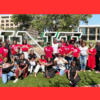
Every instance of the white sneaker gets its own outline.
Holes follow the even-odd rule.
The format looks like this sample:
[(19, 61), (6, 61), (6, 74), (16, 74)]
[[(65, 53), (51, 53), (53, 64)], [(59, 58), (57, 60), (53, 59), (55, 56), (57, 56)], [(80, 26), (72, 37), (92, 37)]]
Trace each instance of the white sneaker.
[(88, 72), (91, 72), (91, 70), (88, 70)]
[(19, 80), (17, 79), (16, 79), (12, 82), (15, 83)]
[(99, 73), (99, 71), (96, 71), (96, 73)]

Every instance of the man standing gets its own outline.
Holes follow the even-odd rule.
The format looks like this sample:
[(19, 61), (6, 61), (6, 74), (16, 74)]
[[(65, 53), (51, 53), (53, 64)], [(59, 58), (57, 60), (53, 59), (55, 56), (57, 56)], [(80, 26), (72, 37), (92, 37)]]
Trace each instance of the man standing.
[(2, 40), (0, 37), (0, 49), (2, 46), (2, 42), (1, 44)]
[(8, 50), (8, 61), (11, 62), (11, 55), (10, 42), (8, 38), (6, 41), (6, 47)]
[(97, 74), (100, 70), (100, 64), (99, 66), (100, 58), (100, 41), (98, 41), (95, 47), (97, 53), (96, 54), (95, 59), (96, 63), (96, 67), (95, 68)]

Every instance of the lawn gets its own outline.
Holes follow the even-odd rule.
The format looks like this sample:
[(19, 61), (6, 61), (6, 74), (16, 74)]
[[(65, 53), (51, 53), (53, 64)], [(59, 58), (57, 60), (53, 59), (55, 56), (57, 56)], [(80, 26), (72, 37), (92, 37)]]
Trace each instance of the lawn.
[[(69, 82), (68, 78), (67, 80), (65, 73), (63, 76), (55, 75), (55, 77), (50, 79), (48, 79), (44, 78), (42, 74), (41, 73), (40, 71), (39, 74), (38, 72), (36, 79), (33, 75), (32, 77), (29, 73), (28, 77), (23, 79), (24, 80), (19, 79), (16, 83), (13, 83), (13, 80), (9, 81), (5, 84), (2, 83), (2, 78), (0, 78), (0, 87), (70, 87)], [(95, 73), (95, 71), (90, 72), (86, 71), (87, 72), (79, 72), (79, 76), (81, 77), (80, 83), (79, 81), (78, 84), (79, 87), (84, 86), (99, 84), (100, 84), (100, 73)]]

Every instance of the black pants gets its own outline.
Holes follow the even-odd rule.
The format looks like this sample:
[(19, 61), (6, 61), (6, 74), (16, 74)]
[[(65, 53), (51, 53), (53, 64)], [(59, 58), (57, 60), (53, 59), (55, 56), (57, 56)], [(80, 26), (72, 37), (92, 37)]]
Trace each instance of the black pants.
[(97, 56), (95, 57), (96, 65), (95, 70), (98, 71), (100, 71), (100, 64), (99, 57)]
[(73, 77), (71, 78), (70, 79), (71, 82), (73, 83), (72, 86), (76, 86), (79, 81), (80, 81), (80, 77), (78, 76), (74, 79)]
[[(73, 83), (72, 84), (73, 87), (77, 85), (77, 84), (81, 79), (79, 75), (77, 75), (77, 76), (74, 80), (74, 76), (70, 74), (70, 79), (67, 80), (69, 80)], [(68, 72), (66, 75), (67, 79), (68, 77)]]
[(77, 68), (78, 66), (78, 71), (82, 70), (81, 69), (80, 62), (80, 60), (75, 57), (74, 56), (73, 61), (77, 62), (76, 63)]

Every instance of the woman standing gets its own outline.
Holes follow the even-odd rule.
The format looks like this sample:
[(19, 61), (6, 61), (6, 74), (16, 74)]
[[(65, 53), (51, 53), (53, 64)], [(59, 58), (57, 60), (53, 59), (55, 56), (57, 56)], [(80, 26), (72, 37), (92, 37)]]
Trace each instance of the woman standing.
[(64, 46), (63, 48), (61, 43), (59, 43), (57, 51), (57, 57), (59, 53), (60, 53), (63, 58), (64, 55)]
[(87, 64), (88, 66), (92, 71), (95, 67), (95, 60), (96, 50), (93, 46), (93, 43), (91, 41), (89, 44), (89, 48), (87, 52), (88, 52), (88, 63)]
[(65, 41), (63, 40), (65, 39), (61, 39), (62, 48), (63, 47), (67, 46), (66, 45)]
[(68, 69), (68, 74), (66, 74), (66, 75), (70, 81), (71, 86), (76, 87), (77, 87), (77, 84), (80, 80), (80, 78), (78, 74), (78, 70), (76, 64), (76, 63), (77, 62), (73, 61), (72, 60), (71, 65)]
[(73, 48), (72, 44), (71, 46), (68, 40), (66, 43), (66, 47), (64, 49), (64, 55), (65, 59), (69, 62), (68, 63), (66, 66), (67, 70), (69, 65), (70, 67), (70, 64), (73, 59), (72, 53), (73, 49)]
[(32, 46), (28, 44), (27, 45), (27, 41), (25, 39), (22, 44), (23, 45), (20, 45), (22, 49), (22, 51), (24, 54), (26, 59), (28, 59), (28, 52), (29, 48), (32, 48)]
[(84, 73), (86, 68), (87, 62), (87, 53), (88, 47), (86, 46), (86, 42), (82, 42), (81, 46), (79, 47), (80, 51), (80, 61), (81, 67), (81, 71), (84, 71)]
[(48, 57), (47, 62), (45, 65), (45, 70), (44, 77), (49, 78), (47, 79), (52, 78), (56, 75), (55, 74), (53, 67), (53, 62), (52, 62), (50, 57)]
[(70, 44), (74, 46), (76, 40), (75, 39), (71, 39), (70, 42)]
[(81, 47), (82, 42), (83, 42), (82, 38), (81, 37), (77, 43), (78, 47)]
[(12, 45), (11, 46), (11, 50), (12, 58), (15, 54), (16, 56), (17, 51), (20, 49), (20, 45), (18, 44), (17, 44), (16, 40), (14, 40)]
[(78, 66), (78, 70), (79, 72), (81, 68), (80, 67), (80, 59), (79, 61), (80, 55), (80, 50), (77, 46), (77, 44), (74, 44), (73, 55), (73, 61), (77, 62), (76, 63), (77, 68)]

